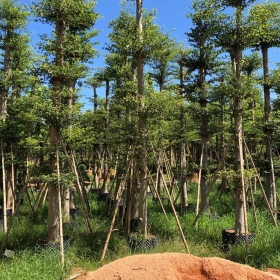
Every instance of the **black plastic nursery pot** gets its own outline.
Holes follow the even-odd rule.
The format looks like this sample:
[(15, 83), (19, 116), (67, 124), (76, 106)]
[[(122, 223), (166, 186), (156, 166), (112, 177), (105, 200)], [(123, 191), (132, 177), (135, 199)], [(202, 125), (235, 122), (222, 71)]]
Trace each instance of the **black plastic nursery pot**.
[(147, 237), (148, 238), (145, 238), (137, 233), (133, 233), (129, 235), (128, 240), (128, 245), (132, 250), (137, 251), (148, 251), (156, 248), (158, 243), (158, 237), (154, 235), (149, 234)]
[[(13, 217), (12, 216), (12, 209), (6, 209), (6, 214), (7, 218)], [(4, 215), (3, 208), (0, 208), (0, 219), (3, 220), (4, 219)]]
[[(222, 245), (221, 247), (222, 251), (226, 252), (227, 251), (231, 248), (229, 247), (232, 246), (239, 244), (244, 244), (246, 243), (246, 239), (245, 235), (236, 235), (235, 233), (235, 229), (233, 228), (227, 228), (222, 231)], [(248, 236), (248, 241), (250, 245), (253, 241), (255, 237), (255, 234), (253, 233), (249, 233)]]
[(110, 199), (111, 195), (110, 193), (99, 193), (98, 198), (99, 201), (108, 201)]
[[(36, 252), (40, 253), (41, 252), (47, 252), (51, 254), (59, 254), (60, 250), (60, 242), (54, 242), (56, 243), (50, 242), (47, 241), (49, 240), (38, 240), (36, 244)], [(64, 251), (66, 252), (69, 250), (70, 246), (70, 240), (69, 236), (64, 236), (63, 239), (63, 243)]]
[(80, 215), (80, 208), (76, 207), (78, 208), (70, 208), (70, 215), (73, 219), (77, 219)]
[[(7, 218), (11, 218), (13, 214), (13, 210), (11, 209), (6, 209), (6, 212)], [(2, 207), (0, 210), (1, 219), (4, 219), (4, 212)]]

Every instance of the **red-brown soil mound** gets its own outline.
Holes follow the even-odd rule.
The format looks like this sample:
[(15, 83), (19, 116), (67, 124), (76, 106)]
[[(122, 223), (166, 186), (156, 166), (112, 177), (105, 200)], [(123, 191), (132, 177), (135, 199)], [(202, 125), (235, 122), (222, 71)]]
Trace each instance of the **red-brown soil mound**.
[(280, 277), (275, 274), (258, 270), (248, 266), (239, 264), (220, 258), (200, 258), (188, 254), (178, 253), (164, 253), (162, 254), (149, 254), (135, 255), (119, 259), (83, 276), (78, 279), (87, 280), (159, 280), (163, 279), (170, 280), (239, 280), (253, 280), (276, 279), (280, 280)]

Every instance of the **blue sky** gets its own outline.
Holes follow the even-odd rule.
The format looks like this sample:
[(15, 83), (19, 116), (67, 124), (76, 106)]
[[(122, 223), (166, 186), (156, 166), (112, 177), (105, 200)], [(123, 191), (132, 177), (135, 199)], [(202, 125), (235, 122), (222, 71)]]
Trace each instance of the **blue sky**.
[[(191, 11), (191, 0), (143, 0), (143, 7), (148, 10), (156, 9), (157, 15), (155, 22), (162, 27), (164, 32), (172, 31), (170, 36), (180, 42), (185, 42), (185, 46), (187, 44), (185, 32), (188, 32), (191, 26), (191, 21), (186, 16), (187, 13)], [(94, 59), (93, 68), (104, 67), (103, 58), (106, 52), (103, 48), (108, 41), (107, 37), (110, 32), (108, 28), (108, 23), (112, 20), (117, 18), (122, 7), (119, 0), (97, 0), (96, 11), (102, 16), (97, 20), (96, 29), (100, 30), (99, 34), (94, 40), (100, 44), (96, 46), (101, 55), (98, 58)], [(33, 32), (32, 38), (34, 45), (38, 40), (38, 34), (48, 33), (50, 29), (48, 26), (37, 23), (31, 21), (29, 25), (29, 30)], [(83, 88), (81, 93), (84, 96), (81, 101), (86, 104), (85, 108), (91, 108), (92, 104), (91, 105), (86, 97), (92, 97), (92, 90), (88, 88)], [(279, 53), (279, 49), (271, 49), (269, 53), (271, 62), (271, 68), (275, 67), (275, 61), (278, 61)], [(32, 0), (21, 0), (21, 4), (32, 4)], [(98, 93), (100, 96), (104, 95), (104, 90), (102, 89), (98, 89)]]
[[(155, 21), (159, 26), (163, 27), (163, 31), (166, 32), (173, 30), (172, 33), (178, 41), (182, 41), (186, 40), (186, 36), (184, 32), (188, 31), (191, 25), (190, 20), (186, 18), (186, 15), (190, 10), (191, 1), (181, 0), (144, 0), (143, 3), (144, 8), (148, 10), (155, 9), (157, 12), (157, 17)], [(118, 17), (119, 16), (119, 12), (122, 7), (119, 3), (119, 0), (111, 0), (107, 1), (101, 0), (97, 2), (96, 9), (102, 17), (98, 21), (95, 28), (101, 31), (98, 37), (102, 47), (106, 40), (106, 36), (109, 34), (110, 30), (108, 30), (108, 22)]]
[[(164, 32), (172, 31), (172, 37), (181, 42), (186, 40), (186, 35), (183, 33), (188, 31), (191, 25), (190, 20), (186, 18), (186, 15), (190, 10), (191, 1), (181, 0), (144, 0), (143, 3), (144, 8), (148, 10), (155, 9), (157, 12), (157, 17), (155, 21), (158, 25), (162, 27)], [(101, 15), (96, 24), (95, 28), (100, 31), (98, 36), (93, 40), (100, 43), (96, 47), (101, 55), (94, 60), (94, 64), (90, 65), (94, 68), (104, 67), (103, 59), (106, 52), (103, 48), (108, 40), (107, 36), (110, 32), (108, 25), (111, 20), (118, 18), (120, 10), (123, 8), (119, 0), (102, 0), (98, 1), (97, 0), (96, 11)], [(49, 26), (31, 21), (28, 27), (32, 33), (32, 36), (34, 47), (38, 41), (38, 34), (48, 33), (51, 30)], [(83, 88), (81, 92), (83, 97), (81, 101), (85, 103), (85, 108), (89, 108), (92, 106), (86, 97), (92, 97), (93, 94), (91, 89), (87, 88)], [(37, 0), (22, 0), (21, 3), (30, 5)], [(104, 89), (97, 89), (100, 96), (104, 95)], [(132, 5), (133, 13), (135, 8)]]

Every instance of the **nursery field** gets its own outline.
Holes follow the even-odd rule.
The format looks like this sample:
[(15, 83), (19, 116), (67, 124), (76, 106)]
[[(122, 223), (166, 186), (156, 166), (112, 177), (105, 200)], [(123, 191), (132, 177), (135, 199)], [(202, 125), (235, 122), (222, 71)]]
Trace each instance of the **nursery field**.
[[(47, 237), (47, 203), (41, 205), (38, 209), (30, 214), (30, 205), (25, 196), (23, 204), (19, 209), (19, 216), (15, 218), (4, 249), (14, 251), (14, 255), (1, 255), (0, 270), (0, 279), (70, 279), (71, 275), (78, 275), (83, 272), (92, 271), (115, 260), (125, 257), (138, 254), (151, 254), (169, 252), (186, 253), (186, 249), (182, 240), (178, 226), (171, 210), (171, 206), (167, 199), (162, 200), (167, 217), (165, 216), (159, 203), (155, 203), (152, 195), (148, 195), (148, 232), (157, 237), (157, 242), (151, 247), (131, 248), (124, 234), (119, 210), (113, 229), (104, 260), (100, 261), (112, 218), (112, 210), (109, 206), (109, 202), (100, 200), (98, 195), (89, 191), (88, 196), (90, 207), (90, 221), (93, 232), (89, 233), (84, 216), (81, 212), (72, 217), (70, 226), (64, 223), (63, 228), (64, 236), (67, 236), (65, 248), (65, 264), (62, 269), (58, 246), (56, 250), (43, 248), (39, 243)], [(279, 229), (274, 225), (261, 196), (258, 192), (254, 195), (257, 208), (255, 218), (252, 210), (248, 204), (248, 225), (250, 233), (254, 233), (254, 240), (250, 241), (249, 253), (247, 253), (244, 243), (228, 247), (226, 251), (223, 246), (222, 235), (223, 230), (234, 227), (234, 203), (231, 195), (228, 191), (221, 194), (217, 185), (210, 194), (211, 205), (209, 214), (202, 214), (195, 225), (195, 213), (192, 207), (183, 215), (179, 215), (179, 211), (176, 212), (191, 255), (198, 257), (217, 257), (248, 265), (263, 270), (269, 268), (280, 269), (280, 259), (279, 255), (280, 245)], [(195, 204), (197, 183), (189, 183), (189, 204)], [(3, 233), (1, 233), (0, 239), (3, 240)], [(179, 210), (176, 204), (174, 209)]]

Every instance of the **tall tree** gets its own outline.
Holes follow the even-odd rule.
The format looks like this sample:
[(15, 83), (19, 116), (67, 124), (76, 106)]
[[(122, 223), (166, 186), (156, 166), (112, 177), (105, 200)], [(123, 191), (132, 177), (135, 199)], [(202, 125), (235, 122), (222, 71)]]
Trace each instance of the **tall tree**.
[(192, 22), (194, 26), (189, 33), (187, 33), (189, 42), (195, 49), (192, 57), (190, 58), (189, 65), (192, 65), (193, 70), (198, 70), (198, 76), (196, 80), (197, 85), (198, 101), (201, 108), (201, 120), (200, 131), (202, 155), (202, 159), (201, 182), (200, 181), (202, 206), (203, 211), (207, 211), (209, 207), (208, 188), (207, 178), (208, 172), (208, 142), (209, 134), (208, 130), (209, 116), (207, 108), (207, 104), (209, 101), (209, 97), (207, 91), (207, 86), (206, 77), (210, 75), (216, 65), (218, 53), (214, 48), (213, 37), (223, 16), (220, 11), (221, 8), (220, 1), (199, 0), (195, 0), (192, 7), (194, 12), (187, 15), (192, 19)]
[[(92, 46), (90, 39), (96, 35), (96, 31), (92, 30), (98, 16), (94, 11), (95, 1), (74, 1), (42, 0), (34, 5), (33, 9), (37, 19), (43, 23), (55, 26), (51, 38), (46, 35), (42, 36), (41, 48), (44, 53), (45, 62), (41, 65), (43, 73), (47, 76), (51, 87), (50, 91), (50, 95), (52, 102), (52, 108), (50, 108), (50, 119), (48, 120), (50, 125), (50, 147), (51, 151), (50, 156), (49, 167), (51, 173), (56, 173), (56, 149), (62, 129), (66, 126), (68, 126), (72, 111), (67, 109), (67, 99), (76, 92), (71, 89), (78, 79), (84, 77), (87, 69), (85, 63), (95, 56), (95, 51)], [(48, 241), (57, 241), (59, 237), (58, 189), (55, 182), (48, 185)]]
[[(22, 69), (20, 64), (21, 62), (23, 67), (26, 66), (26, 57), (21, 59), (20, 55), (27, 54), (30, 50), (28, 47), (29, 40), (26, 31), (28, 12), (23, 7), (12, 0), (3, 0), (0, 4), (0, 13), (1, 17), (0, 22), (0, 44), (2, 60), (1, 61), (1, 69), (0, 76), (1, 74), (0, 89), (0, 107), (1, 129), (1, 137), (0, 141), (2, 162), (2, 174), (3, 198), (4, 206), (3, 204), (4, 218), (4, 233), (7, 229), (6, 208), (13, 208), (14, 202), (13, 187), (11, 182), (14, 178), (9, 177), (8, 191), (6, 196), (6, 176), (5, 169), (4, 146), (4, 141), (5, 125), (7, 117), (7, 109), (9, 93), (12, 92), (13, 97), (17, 95), (20, 91), (20, 86), (22, 86), (19, 80), (24, 78), (22, 72), (29, 69)], [(12, 176), (11, 168), (10, 168), (8, 173)]]
[(235, 186), (235, 235), (243, 235), (248, 232), (246, 216), (246, 202), (244, 180), (244, 162), (243, 139), (243, 124), (242, 120), (243, 108), (243, 97), (244, 95), (242, 87), (242, 54), (245, 47), (244, 34), (244, 22), (243, 15), (245, 8), (249, 6), (255, 0), (224, 0), (222, 3), (227, 7), (235, 8), (234, 18), (229, 25), (223, 27), (225, 32), (218, 34), (221, 44), (230, 54), (232, 61), (232, 67), (234, 75), (233, 80), (233, 86), (234, 90), (233, 99), (234, 133), (235, 139), (235, 168), (236, 174), (234, 182)]
[(139, 210), (139, 218), (140, 222), (138, 228), (142, 234), (147, 235), (147, 198), (146, 200), (147, 192), (147, 133), (147, 122), (145, 108), (145, 98), (144, 75), (144, 51), (142, 46), (143, 42), (143, 38), (142, 34), (143, 30), (143, 0), (136, 0), (136, 21), (138, 33), (137, 39), (139, 46), (137, 52), (137, 87), (138, 95), (140, 106), (138, 113), (139, 129), (138, 151), (139, 163), (138, 162), (139, 170), (140, 187)]
[(270, 124), (271, 119), (270, 115), (271, 109), (271, 105), (270, 90), (271, 86), (269, 72), (268, 50), (272, 47), (276, 47), (280, 45), (280, 2), (266, 2), (264, 3), (259, 3), (251, 7), (249, 11), (248, 19), (247, 36), (250, 44), (256, 48), (261, 50), (263, 61), (263, 81), (264, 103), (264, 123), (266, 138), (266, 155), (267, 167), (270, 166), (266, 172), (266, 195), (270, 205), (274, 212), (277, 213), (276, 196), (276, 192), (275, 194), (276, 186), (275, 177), (272, 168), (272, 132)]

